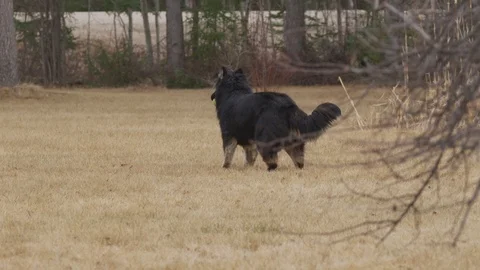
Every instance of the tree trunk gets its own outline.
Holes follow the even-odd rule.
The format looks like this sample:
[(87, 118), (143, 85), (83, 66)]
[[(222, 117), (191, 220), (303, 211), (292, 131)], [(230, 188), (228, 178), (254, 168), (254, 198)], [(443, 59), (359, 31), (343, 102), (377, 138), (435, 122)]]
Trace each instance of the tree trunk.
[(52, 43), (54, 52), (53, 53), (54, 61), (56, 65), (55, 68), (56, 77), (54, 82), (57, 84), (65, 84), (65, 48), (66, 42), (64, 28), (65, 30), (64, 11), (64, 1), (54, 1), (53, 6), (54, 6), (53, 19)]
[(166, 24), (167, 30), (167, 72), (169, 76), (175, 76), (176, 71), (183, 71), (184, 67), (184, 38), (183, 23), (181, 5), (181, 1), (175, 0), (166, 0), (166, 6), (167, 20)]
[(155, 85), (156, 86), (160, 84), (159, 79), (158, 81), (156, 77), (154, 64), (153, 47), (151, 37), (151, 33), (149, 21), (148, 16), (148, 10), (147, 1), (145, 0), (140, 0), (140, 4), (143, 21), (145, 38), (146, 44), (147, 56), (148, 74), (154, 86)]
[(304, 1), (292, 0), (285, 0), (285, 6), (286, 10), (284, 28), (284, 35), (285, 49), (287, 54), (292, 60), (297, 61), (303, 61), (304, 56), (306, 41), (305, 14), (305, 5)]
[(52, 9), (51, 13), (52, 17), (51, 42), (51, 53), (52, 72), (53, 76), (52, 79), (52, 83), (57, 84), (65, 84), (65, 42), (65, 38), (64, 9), (64, 1), (56, 1), (52, 0), (51, 5)]
[(18, 72), (16, 36), (14, 21), (13, 16), (13, 0), (0, 0), (0, 60), (0, 87), (5, 87), (14, 86), (19, 83)]
[(232, 15), (232, 19), (236, 21), (235, 22), (232, 26), (232, 38), (233, 44), (238, 44), (238, 33), (237, 20), (236, 9), (235, 4), (233, 0), (228, 0), (227, 6), (228, 6), (229, 11)]
[(248, 56), (246, 57), (242, 57), (240, 62), (240, 66), (247, 67), (251, 66), (250, 65), (251, 54), (246, 54), (244, 53), (249, 53), (251, 52), (250, 48), (249, 37), (249, 26), (250, 4), (250, 0), (246, 0), (242, 2), (241, 3), (240, 13), (241, 19), (241, 49), (240, 54), (244, 54)]
[(130, 8), (127, 9), (128, 25), (128, 32), (127, 36), (128, 42), (128, 52), (130, 59), (130, 61), (132, 61), (131, 57), (133, 56), (133, 18), (132, 9)]
[(271, 0), (267, 0), (268, 18), (268, 31), (270, 35), (270, 39), (271, 45), (274, 49), (273, 50), (273, 59), (276, 59), (277, 55), (277, 50), (275, 44), (275, 35), (276, 35), (273, 22), (272, 19), (272, 7)]
[(115, 52), (118, 53), (119, 51), (118, 42), (117, 29), (117, 25), (116, 27), (118, 13), (116, 11), (112, 14), (114, 15), (113, 18), (113, 22), (114, 34), (113, 32), (114, 36), (115, 48)]
[(160, 39), (160, 25), (159, 21), (160, 7), (160, 0), (155, 0), (155, 22), (156, 40), (156, 64), (158, 65), (160, 62)]
[(337, 11), (337, 27), (338, 39), (339, 43), (343, 48), (344, 40), (343, 30), (342, 21), (342, 7), (341, 0), (337, 0), (337, 7), (336, 5)]
[(191, 9), (193, 13), (192, 16), (191, 44), (192, 54), (193, 58), (197, 60), (199, 57), (198, 52), (200, 28), (199, 23), (199, 9), (200, 5), (199, 4), (199, 0), (191, 0)]
[(56, 1), (52, 0), (45, 1), (44, 12), (40, 13), (42, 25), (40, 36), (40, 45), (42, 53), (42, 66), (44, 77), (44, 84), (65, 84), (65, 73), (66, 69), (65, 64), (65, 48), (66, 43), (65, 30), (64, 7), (64, 1), (60, 0)]
[(152, 70), (154, 61), (153, 60), (153, 48), (152, 44), (150, 26), (148, 16), (148, 9), (146, 0), (140, 0), (141, 12), (143, 20), (144, 31), (146, 44), (147, 56), (147, 62), (149, 66), (150, 70), (151, 68)]

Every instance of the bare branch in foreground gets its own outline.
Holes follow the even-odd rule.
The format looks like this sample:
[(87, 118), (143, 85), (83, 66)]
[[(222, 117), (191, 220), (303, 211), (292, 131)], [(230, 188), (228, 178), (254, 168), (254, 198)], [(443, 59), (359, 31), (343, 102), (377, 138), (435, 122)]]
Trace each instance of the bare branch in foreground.
[[(422, 198), (437, 204), (442, 201), (440, 189), (445, 185), (445, 176), (448, 171), (453, 171), (468, 165), (468, 160), (480, 152), (480, 49), (480, 6), (478, 1), (458, 1), (448, 7), (442, 7), (439, 3), (434, 7), (438, 10), (423, 11), (430, 8), (430, 1), (423, 1), (408, 6), (408, 11), (390, 2), (384, 1), (377, 6), (394, 20), (389, 21), (385, 20), (375, 29), (379, 32), (367, 30), (357, 36), (366, 48), (382, 55), (382, 59), (375, 64), (369, 64), (365, 67), (355, 67), (345, 64), (317, 63), (304, 63), (284, 59), (277, 64), (292, 71), (323, 75), (360, 74), (380, 83), (388, 82), (392, 86), (401, 82), (401, 89), (391, 90), (391, 96), (381, 112), (385, 122), (365, 127), (371, 129), (396, 128), (413, 130), (417, 134), (413, 137), (399, 136), (395, 143), (374, 148), (371, 152), (378, 154), (380, 158), (375, 163), (386, 167), (395, 181), (388, 181), (381, 187), (367, 193), (357, 191), (345, 184), (346, 189), (356, 196), (375, 200), (387, 205), (395, 201), (405, 207), (394, 219), (386, 217), (381, 227), (388, 230), (379, 240), (379, 244), (385, 241), (410, 214), (414, 216), (416, 226), (421, 226), (417, 218), (424, 211), (418, 201)], [(477, 200), (480, 192), (480, 179), (470, 179), (467, 173), (465, 181), (454, 179), (464, 194), (463, 198), (453, 205), (464, 205), (459, 214), (460, 219), (453, 222), (456, 229), (452, 242), (455, 246), (463, 232), (472, 208)], [(391, 193), (391, 197), (379, 196), (377, 192), (389, 190), (393, 187), (407, 186), (413, 183), (418, 184), (413, 192)], [(427, 198), (426, 191), (433, 182), (436, 187), (432, 196)], [(352, 227), (352, 235), (358, 235)]]

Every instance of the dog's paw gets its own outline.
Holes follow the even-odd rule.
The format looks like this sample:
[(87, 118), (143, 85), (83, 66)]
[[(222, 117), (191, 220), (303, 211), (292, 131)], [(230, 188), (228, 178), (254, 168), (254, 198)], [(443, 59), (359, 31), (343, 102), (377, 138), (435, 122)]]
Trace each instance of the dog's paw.
[(224, 163), (222, 167), (226, 169), (228, 169), (229, 168), (231, 164), (227, 163), (225, 163), (225, 165)]
[(279, 166), (276, 164), (272, 164), (268, 165), (268, 169), (266, 170), (271, 171), (277, 170), (275, 169)]

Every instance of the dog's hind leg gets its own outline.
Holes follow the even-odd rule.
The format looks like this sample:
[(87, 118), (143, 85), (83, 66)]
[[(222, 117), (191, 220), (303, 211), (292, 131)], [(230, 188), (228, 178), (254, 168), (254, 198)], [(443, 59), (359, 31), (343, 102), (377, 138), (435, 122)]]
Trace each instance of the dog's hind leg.
[(304, 159), (305, 145), (303, 142), (302, 144), (285, 148), (285, 150), (288, 154), (292, 160), (295, 166), (296, 167), (302, 169), (304, 166)]
[(224, 161), (223, 168), (229, 168), (232, 162), (233, 158), (237, 145), (237, 140), (233, 138), (224, 140), (223, 146), (224, 150)]
[(249, 166), (253, 166), (256, 160), (258, 153), (256, 148), (254, 144), (249, 145), (243, 146), (245, 152), (246, 160), (246, 165)]

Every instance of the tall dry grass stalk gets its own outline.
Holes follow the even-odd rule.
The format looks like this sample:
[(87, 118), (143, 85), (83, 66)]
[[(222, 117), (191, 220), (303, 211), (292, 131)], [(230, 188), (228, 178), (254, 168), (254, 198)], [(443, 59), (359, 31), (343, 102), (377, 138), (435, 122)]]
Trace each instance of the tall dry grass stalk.
[(364, 129), (365, 123), (361, 116), (360, 115), (355, 105), (355, 103), (350, 96), (340, 76), (339, 75), (338, 79), (351, 105), (354, 110), (358, 127), (362, 130)]

